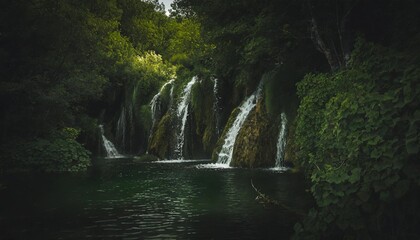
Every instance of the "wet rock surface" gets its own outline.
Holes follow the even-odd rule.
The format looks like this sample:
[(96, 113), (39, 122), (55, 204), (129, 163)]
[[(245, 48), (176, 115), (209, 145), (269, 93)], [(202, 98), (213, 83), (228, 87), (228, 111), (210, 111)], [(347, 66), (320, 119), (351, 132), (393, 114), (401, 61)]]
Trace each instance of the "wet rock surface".
[(230, 166), (251, 168), (266, 167), (273, 167), (275, 163), (276, 149), (276, 135), (278, 132), (276, 125), (272, 123), (272, 120), (266, 111), (262, 101), (260, 101), (250, 114), (244, 124), (237, 137), (234, 148), (233, 158)]

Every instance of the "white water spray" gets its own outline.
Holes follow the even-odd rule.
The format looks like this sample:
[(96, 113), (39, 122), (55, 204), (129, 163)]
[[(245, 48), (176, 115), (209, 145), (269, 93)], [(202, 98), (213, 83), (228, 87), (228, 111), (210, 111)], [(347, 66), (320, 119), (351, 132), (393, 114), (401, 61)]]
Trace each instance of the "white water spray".
[(218, 79), (214, 79), (213, 93), (214, 97), (213, 109), (215, 113), (215, 128), (217, 136), (221, 135), (220, 134), (220, 107), (219, 102), (220, 98), (218, 90)]
[(258, 100), (261, 96), (262, 90), (262, 83), (260, 83), (257, 90), (240, 105), (239, 110), (240, 111), (231, 127), (228, 132), (226, 136), (224, 144), (218, 156), (217, 164), (223, 164), (229, 166), (231, 162), (233, 154), (233, 150), (237, 136), (251, 110), (253, 110), (256, 105)]
[(120, 116), (117, 122), (117, 130), (116, 134), (117, 140), (119, 140), (122, 145), (123, 149), (125, 147), (126, 139), (126, 114), (125, 107), (122, 107)]
[(275, 168), (280, 168), (284, 167), (284, 152), (286, 144), (286, 134), (287, 118), (285, 113), (281, 113), (281, 125), (278, 138), (277, 147), (276, 160), (275, 164)]
[(181, 127), (180, 125), (179, 130), (177, 133), (177, 142), (175, 150), (175, 156), (179, 159), (183, 159), (183, 150), (185, 139), (185, 130), (188, 114), (189, 103), (190, 103), (191, 90), (194, 84), (196, 83), (197, 79), (196, 77), (193, 77), (191, 81), (187, 84), (183, 91), (180, 102), (177, 108), (177, 116), (181, 121)]
[(174, 84), (175, 79), (171, 79), (162, 86), (160, 90), (152, 99), (150, 103), (152, 115), (152, 129), (155, 124), (161, 113), (161, 103), (160, 105), (161, 96), (163, 92), (168, 85), (172, 85), (170, 92), (171, 101), (172, 101)]
[(103, 143), (103, 145), (107, 153), (107, 157), (110, 158), (118, 158), (123, 157), (123, 156), (119, 154), (114, 145), (114, 144), (105, 137), (104, 132), (103, 125), (99, 125), (100, 130), (101, 132)]

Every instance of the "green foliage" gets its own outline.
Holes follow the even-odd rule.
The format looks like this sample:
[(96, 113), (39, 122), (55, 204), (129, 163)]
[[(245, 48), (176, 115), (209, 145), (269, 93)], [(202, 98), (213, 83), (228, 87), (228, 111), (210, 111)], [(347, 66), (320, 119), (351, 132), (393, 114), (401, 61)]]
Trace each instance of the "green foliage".
[(203, 59), (215, 47), (205, 42), (201, 35), (201, 28), (200, 24), (195, 21), (191, 19), (183, 19), (178, 22), (171, 22), (170, 25), (171, 29), (173, 29), (173, 33), (172, 37), (169, 42), (167, 50), (171, 63), (185, 66), (196, 65), (198, 61)]
[[(151, 119), (150, 107), (149, 103), (153, 96), (158, 92), (162, 85), (170, 79), (175, 77), (176, 66), (173, 65), (164, 60), (161, 55), (157, 54), (153, 51), (148, 51), (138, 56), (134, 57), (130, 65), (130, 71), (120, 75), (126, 78), (123, 83), (122, 98), (119, 106), (124, 117), (116, 121), (122, 120), (127, 127), (125, 130), (125, 135), (127, 139), (117, 139), (123, 146), (121, 151), (131, 153), (137, 153), (140, 145), (141, 151), (146, 149), (150, 130), (152, 126)], [(164, 94), (166, 102), (170, 101), (165, 97), (169, 94)], [(115, 92), (115, 89), (110, 90)]]
[[(419, 195), (415, 194), (419, 189), (420, 185), (419, 169), (417, 161), (419, 157), (418, 147), (420, 143), (418, 130), (420, 122), (419, 106), (420, 86), (418, 80), (420, 76), (419, 57), (409, 52), (398, 52), (358, 40), (348, 68), (333, 74), (308, 74), (303, 81), (298, 84), (298, 94), (301, 98), (301, 104), (298, 111), (296, 134), (299, 161), (312, 181), (311, 191), (319, 208), (309, 213), (302, 225), (296, 225), (295, 230), (299, 238), (313, 237), (322, 238), (332, 238), (345, 235), (358, 238), (377, 237), (406, 238), (416, 230), (409, 219), (419, 213), (420, 209), (406, 207), (412, 201), (418, 201)], [(399, 231), (391, 231), (389, 222), (398, 226)]]
[(209, 64), (217, 75), (226, 79), (240, 88), (248, 90), (255, 88), (264, 73), (270, 71), (282, 62), (289, 59), (291, 50), (301, 44), (303, 33), (307, 29), (300, 26), (304, 18), (301, 9), (303, 5), (301, 1), (227, 1), (212, 1), (178, 0), (174, 2), (175, 12), (182, 16), (192, 15), (199, 20), (204, 31), (204, 39), (211, 44), (208, 52), (210, 59)]
[(119, 6), (122, 10), (123, 13), (121, 17), (121, 30), (124, 35), (128, 36), (136, 49), (141, 52), (149, 50), (155, 50), (161, 53), (164, 49), (166, 38), (164, 25), (165, 26), (167, 19), (164, 13), (155, 11), (155, 6), (145, 1), (127, 0), (119, 0)]
[(124, 76), (127, 77), (124, 90), (125, 100), (123, 103), (126, 108), (133, 107), (133, 113), (139, 113), (138, 107), (145, 104), (148, 104), (151, 99), (159, 90), (161, 86), (170, 79), (175, 77), (176, 67), (163, 61), (162, 56), (151, 51), (136, 57), (131, 64), (132, 70)]
[(109, 76), (114, 76), (122, 73), (127, 66), (132, 63), (135, 55), (135, 52), (132, 45), (127, 37), (123, 36), (120, 32), (116, 31), (112, 31), (107, 33), (106, 37), (99, 43), (101, 47), (98, 51), (101, 61), (105, 66), (110, 66), (103, 71)]
[(76, 140), (76, 139), (79, 135), (81, 131), (78, 129), (66, 127), (62, 129), (62, 133), (64, 138), (70, 140)]
[(101, 97), (103, 89), (110, 81), (110, 77), (121, 70), (122, 58), (132, 54), (128, 49), (129, 44), (117, 33), (119, 12), (114, 9), (116, 1), (87, 3), (86, 1), (52, 1), (48, 0), (31, 2), (17, 1), (3, 1), (0, 14), (6, 20), (1, 23), (2, 38), (0, 48), (0, 61), (8, 64), (1, 64), (1, 85), (7, 87), (1, 91), (0, 99), (8, 106), (2, 109), (2, 122), (5, 127), (1, 137), (16, 136), (25, 138), (44, 137), (52, 130), (61, 128), (67, 125), (72, 125), (75, 117), (79, 115), (87, 101), (97, 100)]
[[(0, 144), (5, 144), (13, 138), (29, 141), (35, 138), (47, 139), (50, 132), (61, 129), (65, 126), (76, 126), (82, 128), (82, 140), (93, 152), (96, 147), (96, 134), (92, 129), (91, 123), (87, 124), (86, 117), (98, 118), (112, 129), (119, 116), (110, 116), (112, 112), (121, 112), (123, 108), (128, 114), (126, 125), (130, 127), (130, 139), (142, 139), (129, 145), (143, 146), (151, 124), (145, 120), (149, 115), (145, 107), (164, 82), (175, 77), (177, 69), (189, 69), (194, 61), (203, 56), (209, 47), (203, 41), (200, 34), (200, 25), (192, 19), (176, 19), (167, 17), (158, 1), (115, 0), (105, 1), (91, 0), (87, 1), (79, 0), (12, 1), (7, 0), (0, 3), (0, 44), (0, 99), (4, 104), (0, 109), (0, 122), (2, 126), (0, 134)], [(179, 60), (179, 54), (183, 54), (183, 59)]]
[(136, 61), (135, 61), (134, 65), (137, 69), (143, 73), (143, 77), (146, 79), (150, 79), (157, 78), (153, 76), (160, 76), (165, 79), (168, 79), (175, 78), (176, 68), (176, 67), (170, 64), (168, 64), (164, 63), (161, 55), (157, 54), (153, 51), (147, 51), (149, 52), (145, 52), (142, 56), (138, 56)]
[(2, 147), (6, 154), (2, 156), (2, 167), (9, 169), (20, 170), (33, 170), (51, 172), (59, 172), (68, 171), (72, 172), (79, 171), (85, 171), (90, 164), (90, 152), (87, 150), (75, 140), (81, 131), (73, 128), (65, 128), (60, 131), (50, 134), (48, 138), (37, 138), (31, 141), (12, 142), (11, 144)]

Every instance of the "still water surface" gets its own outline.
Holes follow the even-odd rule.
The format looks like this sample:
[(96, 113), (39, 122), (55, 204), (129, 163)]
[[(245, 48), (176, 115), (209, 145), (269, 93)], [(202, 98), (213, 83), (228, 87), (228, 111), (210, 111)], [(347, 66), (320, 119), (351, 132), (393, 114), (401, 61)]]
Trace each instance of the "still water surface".
[(75, 174), (36, 174), (20, 173), (1, 177), (0, 182), (4, 188), (0, 190), (0, 239), (288, 239), (293, 232), (293, 225), (298, 219), (297, 215), (282, 208), (265, 208), (255, 201), (256, 194), (250, 183), (251, 178), (260, 190), (296, 210), (301, 211), (307, 208), (309, 203), (302, 177), (294, 173), (264, 170), (251, 170), (230, 168), (226, 169), (208, 168), (202, 167), (203, 162), (153, 163), (134, 163), (129, 159), (121, 159), (107, 160), (103, 159), (87, 173)]

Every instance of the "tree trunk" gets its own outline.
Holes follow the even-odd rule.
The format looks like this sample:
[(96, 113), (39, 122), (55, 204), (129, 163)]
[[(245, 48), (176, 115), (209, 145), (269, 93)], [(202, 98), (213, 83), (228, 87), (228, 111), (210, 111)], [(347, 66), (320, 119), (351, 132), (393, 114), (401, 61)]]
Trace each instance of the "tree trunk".
[(337, 57), (332, 53), (331, 49), (327, 46), (319, 33), (318, 26), (316, 21), (314, 17), (312, 17), (311, 22), (311, 38), (314, 43), (317, 50), (324, 54), (333, 72), (334, 71), (338, 69), (339, 69), (341, 65)]

